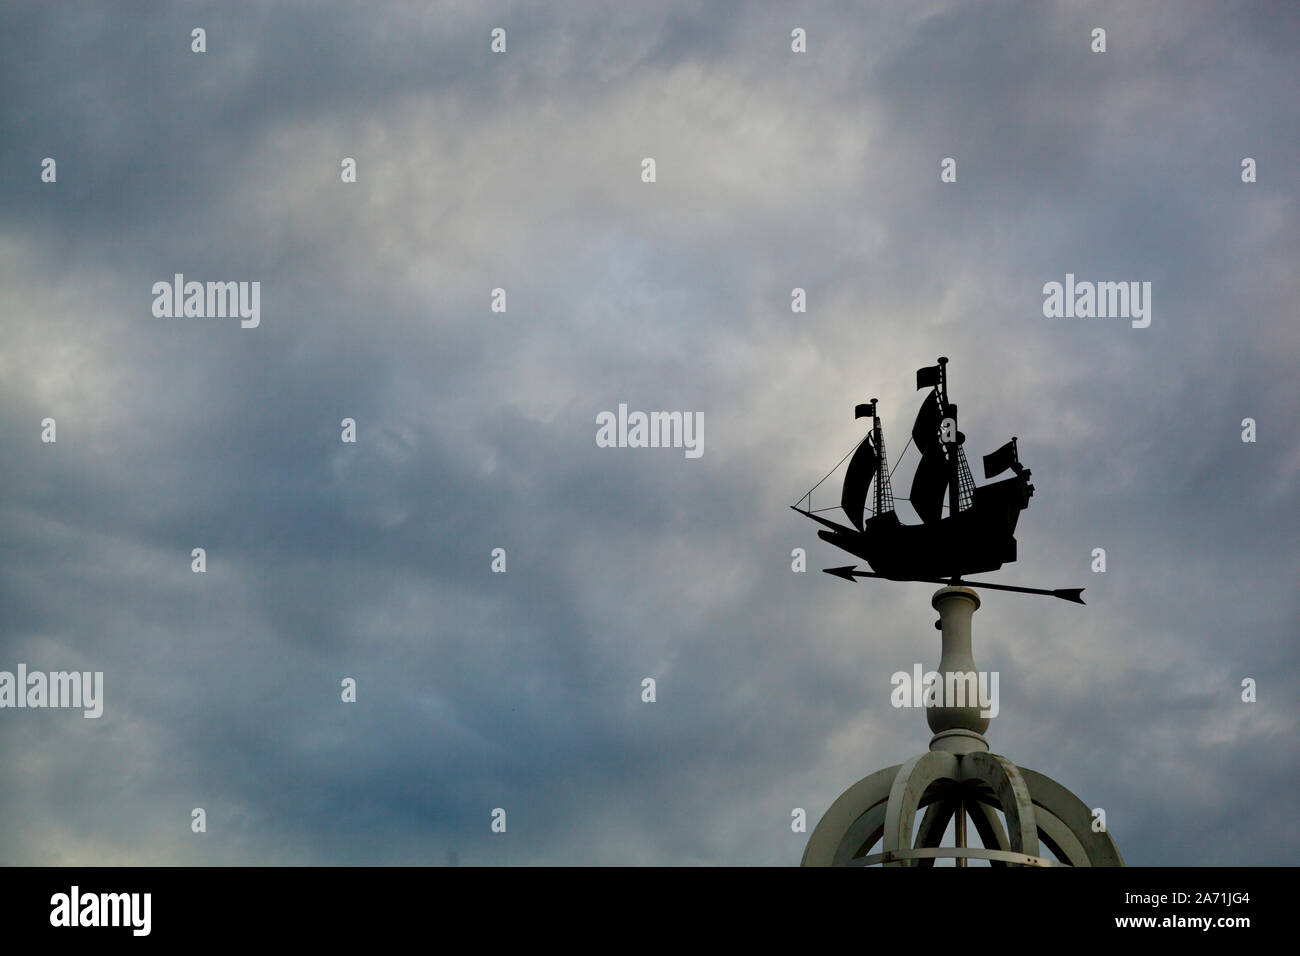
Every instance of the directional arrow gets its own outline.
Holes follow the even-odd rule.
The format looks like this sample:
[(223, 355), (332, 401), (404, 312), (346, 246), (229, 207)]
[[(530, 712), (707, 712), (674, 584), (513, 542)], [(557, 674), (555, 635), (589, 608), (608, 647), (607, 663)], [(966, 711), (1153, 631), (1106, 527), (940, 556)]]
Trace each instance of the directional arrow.
[(822, 569), (826, 573), (840, 577), (852, 583), (856, 583), (856, 576), (859, 575), (865, 576), (865, 573), (856, 571), (856, 566), (847, 566), (841, 567)]
[[(1044, 589), (1005, 585), (986, 582), (964, 581), (959, 579), (921, 578), (895, 579), (954, 586), (964, 586), (1052, 596), (1079, 604), (1085, 604), (1081, 596), (1083, 589)], [(856, 578), (861, 577), (886, 578), (886, 576), (872, 572), (857, 570), (856, 566), (845, 566), (823, 569), (824, 573), (833, 575), (854, 583)]]

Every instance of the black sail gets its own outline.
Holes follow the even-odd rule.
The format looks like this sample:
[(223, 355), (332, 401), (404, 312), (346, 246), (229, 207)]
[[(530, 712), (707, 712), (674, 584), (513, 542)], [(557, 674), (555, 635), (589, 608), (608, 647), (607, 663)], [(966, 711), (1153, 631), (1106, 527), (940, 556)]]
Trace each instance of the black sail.
[(927, 395), (918, 413), (912, 432), (912, 438), (919, 451), (924, 454), (933, 446), (937, 444), (939, 436), (939, 427), (943, 417), (941, 407), (937, 397), (937, 390)]
[(934, 523), (942, 518), (943, 501), (949, 486), (950, 467), (941, 445), (934, 441), (924, 452), (914, 475), (911, 488), (910, 501), (913, 507), (924, 523)]
[(858, 447), (849, 463), (842, 490), (841, 505), (849, 519), (859, 531), (863, 531), (863, 514), (870, 483), (876, 472), (878, 464), (878, 457), (867, 436)]

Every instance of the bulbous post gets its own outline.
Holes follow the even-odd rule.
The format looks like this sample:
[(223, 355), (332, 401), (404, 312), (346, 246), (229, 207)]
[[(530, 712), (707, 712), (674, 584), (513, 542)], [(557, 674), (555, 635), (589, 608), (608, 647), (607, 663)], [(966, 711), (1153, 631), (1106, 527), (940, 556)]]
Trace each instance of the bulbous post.
[(972, 654), (971, 620), (974, 612), (981, 604), (976, 591), (966, 587), (950, 586), (939, 590), (932, 596), (932, 605), (939, 613), (942, 638), (941, 660), (937, 669), (941, 683), (935, 689), (941, 705), (927, 707), (927, 721), (934, 735), (930, 743), (930, 750), (940, 750), (958, 754), (990, 750), (983, 735), (991, 719), (982, 715), (978, 691), (979, 685)]

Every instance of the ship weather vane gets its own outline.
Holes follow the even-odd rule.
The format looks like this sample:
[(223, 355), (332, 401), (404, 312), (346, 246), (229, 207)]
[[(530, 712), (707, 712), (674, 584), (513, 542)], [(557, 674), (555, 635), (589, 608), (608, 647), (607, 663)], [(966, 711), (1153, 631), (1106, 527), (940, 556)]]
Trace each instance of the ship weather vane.
[[(812, 489), (791, 508), (825, 526), (817, 534), (824, 540), (867, 562), (872, 571), (861, 571), (854, 565), (823, 570), (852, 582), (861, 577), (969, 586), (1051, 596), (1082, 604), (1082, 589), (1042, 589), (963, 580), (964, 575), (994, 571), (1016, 560), (1015, 528), (1034, 491), (1030, 471), (1019, 463), (1016, 437), (983, 459), (986, 480), (1011, 470), (1012, 476), (976, 487), (963, 450), (964, 436), (957, 428), (957, 406), (948, 401), (946, 357), (939, 357), (937, 365), (917, 370), (917, 390), (930, 387), (912, 428), (911, 439), (920, 455), (908, 499), (922, 524), (902, 524), (895, 511), (881, 420), (875, 399), (856, 407), (856, 418), (870, 418), (871, 429), (850, 454), (838, 508), (812, 509)], [(842, 510), (851, 527), (823, 517), (824, 511)]]

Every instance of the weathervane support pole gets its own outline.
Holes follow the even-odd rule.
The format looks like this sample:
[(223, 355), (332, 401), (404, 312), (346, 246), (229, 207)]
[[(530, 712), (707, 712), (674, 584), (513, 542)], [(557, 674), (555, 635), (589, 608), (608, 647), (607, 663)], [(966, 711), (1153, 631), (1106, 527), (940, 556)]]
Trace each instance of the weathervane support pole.
[[(955, 840), (957, 848), (965, 848), (967, 844), (966, 823), (966, 816), (964, 806), (964, 798), (960, 793), (956, 800), (956, 821)], [(963, 868), (967, 867), (967, 858), (963, 856), (956, 857), (955, 866)]]
[(982, 714), (977, 691), (978, 683), (971, 645), (971, 622), (974, 612), (980, 605), (979, 595), (969, 587), (950, 587), (939, 589), (932, 597), (932, 606), (939, 612), (942, 641), (941, 657), (937, 671), (940, 684), (936, 684), (940, 702), (938, 706), (927, 706), (927, 722), (934, 733), (929, 749), (961, 754), (990, 749), (984, 735), (991, 718)]

